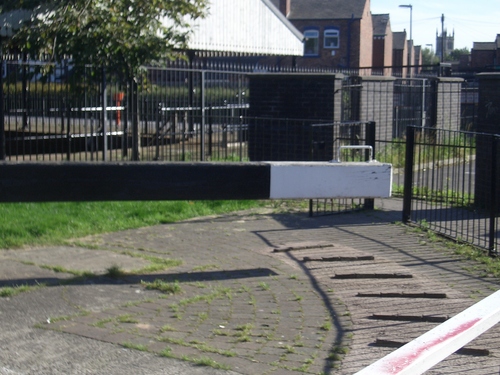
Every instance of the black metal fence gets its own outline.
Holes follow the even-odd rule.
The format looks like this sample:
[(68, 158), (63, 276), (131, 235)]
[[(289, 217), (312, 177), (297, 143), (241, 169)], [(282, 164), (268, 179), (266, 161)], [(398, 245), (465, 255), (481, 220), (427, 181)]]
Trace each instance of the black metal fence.
[[(500, 213), (499, 206), (497, 184), (499, 168), (498, 159), (500, 148), (500, 135), (416, 127), (411, 126), (407, 128), (406, 149), (406, 164), (405, 169), (403, 222), (410, 222), (448, 237), (477, 246), (486, 250), (492, 255), (497, 255), (500, 241), (500, 229), (498, 219)], [(478, 150), (487, 157), (479, 161)]]
[[(0, 150), (7, 161), (102, 161), (119, 160), (204, 161), (244, 161), (252, 159), (251, 151), (263, 147), (268, 155), (285, 152), (301, 160), (328, 160), (335, 157), (339, 146), (346, 144), (371, 144), (377, 161), (392, 163), (394, 171), (394, 192), (399, 193), (404, 182), (406, 132), (409, 126), (436, 129), (436, 135), (442, 134), (440, 129), (474, 130), (477, 116), (477, 87), (474, 82), (464, 82), (461, 88), (442, 86), (437, 89), (428, 78), (398, 79), (372, 88), (359, 77), (353, 76), (345, 78), (339, 92), (340, 122), (327, 124), (309, 120), (251, 118), (247, 115), (250, 101), (248, 74), (256, 69), (255, 65), (231, 65), (225, 64), (190, 66), (183, 63), (165, 68), (148, 67), (136, 82), (124, 82), (121, 78), (87, 67), (83, 75), (76, 77), (69, 62), (58, 65), (12, 58), (4, 63), (2, 92)], [(365, 202), (322, 200), (311, 205), (311, 212), (322, 213), (337, 211), (339, 205), (344, 208), (361, 207)], [(374, 141), (367, 138), (365, 123), (376, 120), (377, 135)], [(259, 139), (251, 137), (259, 127), (275, 129), (268, 135)], [(438, 89), (453, 100), (447, 102), (437, 100)], [(375, 101), (382, 96), (388, 100)]]
[[(221, 64), (190, 66), (183, 62), (167, 68), (148, 67), (135, 83), (126, 82), (120, 77), (87, 67), (84, 74), (77, 77), (69, 63), (56, 65), (38, 61), (31, 61), (14, 56), (5, 61), (2, 82), (3, 93), (4, 151), (7, 160), (196, 160), (237, 158), (242, 161), (246, 158), (245, 141), (250, 94), (247, 75), (257, 69), (268, 71), (269, 69), (253, 65)], [(390, 162), (394, 149), (404, 142), (405, 130), (408, 125), (431, 126), (438, 128), (453, 128), (446, 122), (450, 117), (438, 116), (438, 112), (453, 113), (461, 130), (474, 130), (477, 107), (477, 88), (474, 83), (464, 82), (462, 92), (447, 92), (447, 96), (461, 95), (461, 106), (454, 108), (455, 103), (438, 103), (432, 81), (426, 78), (404, 79), (399, 78), (385, 86), (377, 86), (373, 91), (358, 75), (344, 78), (339, 94), (338, 118), (332, 121), (377, 121), (378, 158)], [(379, 96), (387, 96), (387, 100), (373, 104)], [(369, 110), (362, 107), (377, 107)]]
[[(244, 141), (245, 126), (240, 119), (245, 116), (248, 105), (248, 89), (247, 76), (241, 72), (230, 71), (177, 68), (162, 69), (148, 68), (137, 81), (128, 83), (117, 77), (87, 67), (77, 81), (72, 80), (68, 65), (53, 66), (47, 63), (12, 60), (6, 62), (3, 80), (3, 105), (4, 153), (7, 160), (202, 160), (206, 158), (227, 158), (229, 154), (228, 147)], [(245, 157), (243, 150), (238, 150), (239, 160)]]

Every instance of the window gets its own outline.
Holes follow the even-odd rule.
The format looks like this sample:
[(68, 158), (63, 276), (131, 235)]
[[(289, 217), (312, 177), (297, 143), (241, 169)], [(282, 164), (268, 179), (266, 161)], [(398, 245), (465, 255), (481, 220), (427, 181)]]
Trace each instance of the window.
[(304, 33), (305, 40), (304, 47), (304, 56), (318, 56), (319, 54), (319, 32), (316, 30), (305, 30)]
[(330, 29), (325, 29), (324, 34), (324, 48), (331, 48), (329, 49), (335, 48), (339, 48), (339, 30), (335, 28), (328, 28)]

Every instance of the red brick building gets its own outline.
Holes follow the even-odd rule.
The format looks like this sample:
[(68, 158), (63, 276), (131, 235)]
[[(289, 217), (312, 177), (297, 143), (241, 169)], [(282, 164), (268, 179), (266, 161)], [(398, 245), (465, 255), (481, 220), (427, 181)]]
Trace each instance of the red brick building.
[[(371, 67), (373, 56), (372, 48), (373, 44), (373, 30), (372, 17), (370, 11), (370, 0), (272, 0), (273, 4), (280, 9), (287, 18), (305, 36), (304, 49), (304, 56), (296, 59), (296, 65), (302, 67), (356, 69), (363, 67)], [(359, 73), (364, 74), (372, 74), (367, 70)]]
[(408, 42), (406, 34), (406, 30), (402, 32), (393, 32), (393, 43), (392, 64), (393, 68), (391, 73), (395, 76), (402, 77), (406, 77), (407, 73), (408, 59)]
[(377, 15), (372, 15), (373, 33), (373, 73), (375, 75), (381, 75), (390, 76), (392, 73), (391, 65), (392, 67), (393, 43), (393, 33), (390, 24), (390, 18), (389, 14), (379, 14)]
[(471, 56), (470, 67), (474, 69), (483, 68), (492, 68), (500, 65), (500, 34), (497, 34), (495, 42), (474, 42), (473, 47), (471, 51)]
[[(422, 47), (420, 46), (414, 46), (413, 53), (412, 52), (413, 65), (417, 66), (423, 64)], [(420, 73), (421, 69), (419, 67), (415, 67), (414, 69), (413, 67), (413, 73), (416, 74)]]

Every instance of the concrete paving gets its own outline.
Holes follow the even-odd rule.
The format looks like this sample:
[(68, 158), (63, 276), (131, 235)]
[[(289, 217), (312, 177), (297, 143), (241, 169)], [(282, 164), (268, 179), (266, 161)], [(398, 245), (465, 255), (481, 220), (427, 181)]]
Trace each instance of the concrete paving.
[[(32, 289), (14, 296), (0, 298), (0, 374), (327, 374), (352, 374), (498, 289), (499, 281), (484, 273), (479, 264), (461, 259), (441, 242), (430, 241), (426, 235), (401, 224), (401, 200), (377, 200), (375, 211), (309, 218), (306, 213), (276, 213), (258, 210), (100, 235), (74, 240), (70, 245), (32, 249), (0, 250), (0, 287), (30, 285)], [(468, 351), (452, 355), (427, 373), (432, 374), (500, 374), (500, 329), (494, 328), (467, 346)], [(116, 278), (105, 276), (110, 268), (128, 272)]]

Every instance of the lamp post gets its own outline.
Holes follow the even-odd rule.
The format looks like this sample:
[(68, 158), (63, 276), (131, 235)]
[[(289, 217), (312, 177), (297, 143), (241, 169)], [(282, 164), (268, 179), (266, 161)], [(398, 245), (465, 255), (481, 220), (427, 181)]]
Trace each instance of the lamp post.
[(406, 4), (408, 5), (399, 5), (400, 8), (409, 8), (410, 10), (410, 37), (409, 39), (411, 43), (411, 47), (409, 48), (408, 55), (408, 59), (409, 73), (410, 79), (412, 76), (412, 52), (413, 48), (412, 29), (412, 5), (410, 4)]

